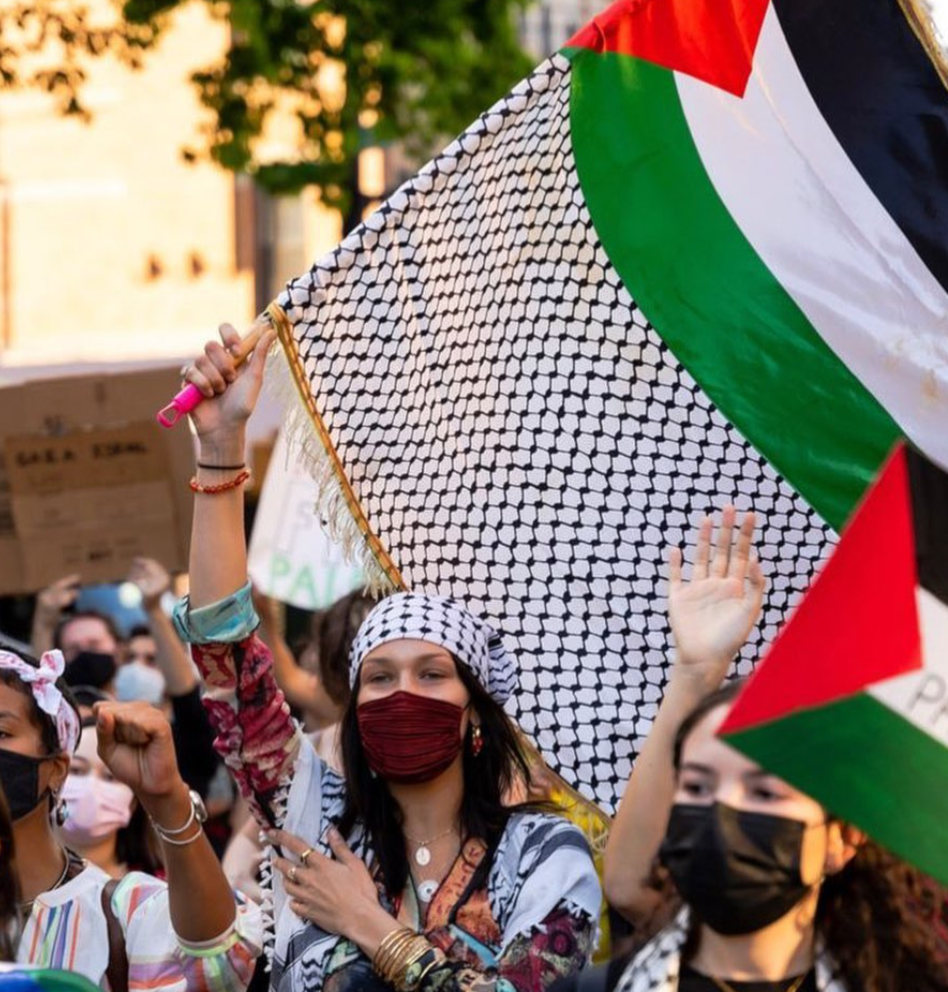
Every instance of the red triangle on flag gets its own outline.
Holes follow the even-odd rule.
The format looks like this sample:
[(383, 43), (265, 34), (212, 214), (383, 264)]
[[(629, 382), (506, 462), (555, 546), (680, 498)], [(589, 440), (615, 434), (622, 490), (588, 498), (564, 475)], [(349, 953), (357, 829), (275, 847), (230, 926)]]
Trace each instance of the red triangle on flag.
[(739, 96), (743, 95), (748, 81), (759, 36), (770, 0), (618, 0), (602, 14), (592, 20), (569, 41), (566, 47), (581, 48), (630, 55), (687, 74)]
[(833, 554), (773, 644), (767, 656), (736, 701), (719, 733), (726, 734), (787, 715), (794, 710), (824, 705), (863, 690), (872, 683), (916, 670), (922, 666), (920, 629), (916, 604), (917, 572), (911, 498), (905, 447), (900, 444), (889, 458), (848, 525)]

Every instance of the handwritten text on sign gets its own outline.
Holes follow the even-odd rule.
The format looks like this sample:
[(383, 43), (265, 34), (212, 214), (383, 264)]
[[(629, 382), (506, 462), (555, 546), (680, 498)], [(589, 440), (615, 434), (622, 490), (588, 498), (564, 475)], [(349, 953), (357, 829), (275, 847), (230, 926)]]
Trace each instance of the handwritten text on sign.
[(364, 584), (362, 573), (357, 567), (344, 561), (341, 550), (330, 542), (314, 511), (317, 495), (314, 481), (298, 463), (293, 450), (288, 451), (281, 434), (271, 457), (256, 514), (249, 550), (249, 572), (256, 586), (269, 596), (302, 609), (314, 610), (325, 608), (338, 598)]

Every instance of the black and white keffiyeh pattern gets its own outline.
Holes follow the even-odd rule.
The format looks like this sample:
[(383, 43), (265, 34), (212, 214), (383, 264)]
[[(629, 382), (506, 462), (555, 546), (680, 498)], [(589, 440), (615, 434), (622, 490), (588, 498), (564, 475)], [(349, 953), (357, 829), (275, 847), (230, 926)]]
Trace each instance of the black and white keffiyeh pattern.
[(516, 684), (516, 674), (513, 662), (505, 650), (501, 636), (487, 623), (448, 597), (401, 593), (386, 598), (373, 609), (361, 626), (350, 652), (350, 684), (355, 685), (359, 669), (367, 654), (382, 644), (401, 639), (417, 639), (443, 647), (468, 667), (488, 693), (499, 703), (506, 703)]
[(570, 62), (555, 55), (483, 116), (324, 259), (291, 283), (277, 301), (287, 316), (281, 339), (299, 401), (287, 428), (320, 485), (318, 511), (336, 539), (358, 557), (375, 588), (453, 597), (502, 632), (518, 673), (506, 709), (568, 783), (608, 811), (614, 809), (660, 701), (670, 665), (664, 560), (669, 544), (682, 544), (701, 515), (729, 503), (756, 511), (761, 525), (757, 549), (769, 581), (762, 621), (741, 656), (738, 671), (746, 675), (836, 539), (831, 529), (719, 411), (649, 323), (608, 258), (593, 225), (579, 182), (570, 136)]
[[(682, 962), (682, 950), (686, 940), (688, 925), (688, 909), (683, 909), (673, 923), (661, 931), (638, 952), (626, 967), (615, 988), (615, 992), (677, 992)], [(836, 968), (831, 958), (824, 950), (817, 954), (815, 962), (817, 992), (847, 992), (846, 987), (836, 973)]]

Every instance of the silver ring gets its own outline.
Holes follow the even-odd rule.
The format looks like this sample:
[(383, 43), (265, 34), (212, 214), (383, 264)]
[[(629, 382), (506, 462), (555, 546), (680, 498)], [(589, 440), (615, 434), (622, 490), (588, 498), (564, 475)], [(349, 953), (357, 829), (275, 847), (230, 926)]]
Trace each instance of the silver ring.
[(293, 865), (288, 869), (287, 874), (287, 879), (293, 884), (297, 884), (297, 866)]
[(187, 375), (191, 368), (191, 364), (186, 362), (181, 368), (179, 373), (182, 379), (186, 379)]

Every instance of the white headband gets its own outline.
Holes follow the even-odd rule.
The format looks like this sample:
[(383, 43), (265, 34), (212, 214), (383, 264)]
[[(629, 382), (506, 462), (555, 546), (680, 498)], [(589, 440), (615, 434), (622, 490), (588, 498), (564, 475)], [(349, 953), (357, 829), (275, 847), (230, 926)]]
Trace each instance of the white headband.
[(358, 631), (350, 652), (350, 684), (354, 685), (363, 660), (370, 651), (382, 644), (401, 639), (419, 639), (445, 648), (467, 666), (490, 695), (501, 704), (509, 698), (517, 682), (514, 664), (505, 650), (500, 634), (488, 624), (451, 599), (421, 594), (400, 593), (384, 598), (368, 615)]
[(78, 743), (81, 729), (78, 715), (55, 684), (64, 671), (65, 663), (62, 653), (58, 650), (51, 650), (42, 655), (38, 667), (27, 663), (15, 653), (0, 649), (0, 669), (11, 670), (24, 682), (29, 685), (36, 703), (42, 711), (54, 719), (61, 750), (71, 755)]

